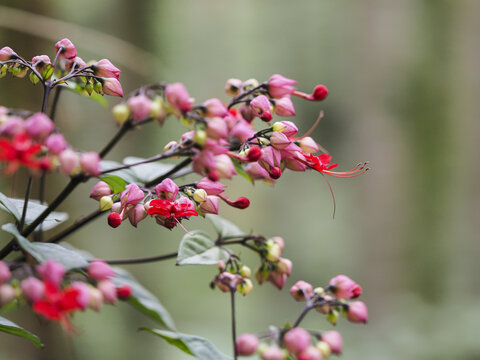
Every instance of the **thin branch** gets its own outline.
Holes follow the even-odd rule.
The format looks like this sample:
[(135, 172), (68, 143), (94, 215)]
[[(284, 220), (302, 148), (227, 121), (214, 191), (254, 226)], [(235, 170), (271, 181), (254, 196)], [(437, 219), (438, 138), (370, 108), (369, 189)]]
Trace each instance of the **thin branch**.
[(22, 214), (18, 227), (18, 231), (22, 232), (25, 222), (26, 215), (31, 191), (32, 183), (32, 176), (30, 175), (28, 179), (28, 181), (25, 195), (23, 208), (22, 213)]
[(230, 292), (231, 294), (231, 309), (232, 329), (232, 336), (233, 346), (234, 360), (237, 360), (238, 358), (237, 350), (235, 345), (236, 337), (236, 324), (235, 303), (235, 288), (231, 288)]
[(134, 258), (121, 259), (109, 260), (105, 260), (108, 264), (113, 265), (122, 265), (139, 264), (146, 263), (155, 262), (176, 258), (178, 254), (177, 252), (173, 252), (175, 253), (171, 253), (157, 256), (148, 257)]

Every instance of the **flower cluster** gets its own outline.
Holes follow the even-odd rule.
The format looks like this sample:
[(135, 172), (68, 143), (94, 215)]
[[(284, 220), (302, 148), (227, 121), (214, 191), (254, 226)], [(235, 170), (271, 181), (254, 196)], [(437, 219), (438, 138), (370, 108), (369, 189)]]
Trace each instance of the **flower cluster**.
[[(108, 264), (101, 260), (92, 260), (87, 268), (88, 278), (83, 278), (73, 274), (68, 274), (64, 266), (53, 260), (49, 260), (34, 267), (36, 276), (21, 277), (12, 275), (9, 268), (5, 262), (0, 261), (0, 306), (4, 306), (15, 300), (19, 301), (24, 300), (31, 304), (34, 312), (51, 321), (58, 321), (65, 330), (71, 331), (73, 328), (68, 317), (75, 312), (89, 308), (99, 311), (103, 303), (113, 304), (119, 299), (126, 299), (131, 296), (132, 290), (127, 284), (117, 288), (111, 279), (114, 275), (114, 271)], [(20, 268), (16, 272), (24, 274), (26, 269)], [(6, 282), (11, 279), (15, 279), (10, 285)]]
[(6, 163), (6, 174), (13, 174), (20, 166), (24, 166), (33, 171), (46, 171), (60, 168), (63, 173), (70, 176), (81, 173), (94, 176), (100, 174), (100, 156), (95, 152), (78, 153), (71, 148), (61, 133), (56, 130), (53, 121), (43, 113), (34, 113), (24, 119), (13, 111), (0, 106), (0, 162)]

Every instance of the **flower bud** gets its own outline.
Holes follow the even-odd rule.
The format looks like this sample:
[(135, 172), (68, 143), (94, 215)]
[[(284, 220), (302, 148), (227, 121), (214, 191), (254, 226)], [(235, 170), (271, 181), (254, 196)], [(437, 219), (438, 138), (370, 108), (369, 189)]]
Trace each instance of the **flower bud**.
[(4, 285), (0, 285), (0, 307), (4, 306), (11, 302), (15, 297), (15, 290), (11, 285), (7, 284), (2, 284)]
[(94, 152), (87, 152), (80, 155), (80, 165), (83, 171), (88, 174), (91, 175), (98, 176), (100, 173), (100, 157), (98, 153)]
[(116, 302), (117, 298), (117, 292), (114, 283), (110, 280), (101, 280), (103, 281), (99, 281), (97, 285), (97, 289), (102, 293), (104, 302), (112, 304)]
[(99, 205), (99, 209), (102, 211), (110, 210), (113, 205), (113, 201), (111, 196), (103, 196), (100, 200)]
[(368, 319), (368, 311), (367, 307), (364, 302), (360, 301), (356, 301), (348, 304), (347, 315), (347, 319), (352, 322), (358, 322), (367, 323)]
[(268, 81), (268, 86), (269, 94), (274, 98), (281, 98), (289, 94), (293, 93), (296, 89), (292, 85), (298, 83), (294, 80), (286, 78), (278, 74), (273, 74)]
[(219, 198), (216, 196), (212, 196), (208, 195), (205, 200), (205, 201), (200, 204), (199, 207), (204, 213), (217, 214), (218, 214)]
[(34, 302), (41, 299), (44, 295), (45, 287), (44, 283), (40, 280), (34, 277), (29, 277), (25, 279), (20, 283), (20, 289), (23, 294), (29, 301)]
[(255, 117), (255, 113), (254, 112), (250, 106), (242, 105), (240, 108), (240, 113), (243, 118), (249, 123), (251, 123)]
[(121, 202), (122, 207), (125, 207), (129, 205), (137, 205), (145, 196), (144, 192), (135, 184), (133, 183), (128, 185), (124, 191), (122, 192), (120, 196)]
[(242, 85), (244, 90), (249, 90), (255, 88), (259, 86), (259, 84), (258, 80), (252, 78), (245, 81), (244, 81)]
[(287, 275), (285, 274), (283, 274), (277, 271), (274, 271), (269, 274), (268, 280), (275, 286), (280, 290), (284, 288), (283, 287), (286, 281), (287, 277)]
[(208, 177), (204, 177), (199, 181), (197, 183), (197, 189), (202, 189), (206, 191), (208, 195), (218, 195), (224, 192), (224, 189), (226, 186), (218, 182), (210, 180)]
[(302, 351), (306, 349), (310, 345), (311, 341), (311, 337), (309, 333), (304, 328), (297, 327), (288, 331), (284, 336), (283, 341), (286, 348), (289, 352), (293, 354), (297, 354)]
[(297, 360), (321, 360), (323, 359), (322, 354), (319, 349), (313, 346), (309, 346), (309, 347), (297, 354)]
[(165, 107), (164, 102), (162, 97), (159, 96), (153, 99), (151, 106), (151, 112), (150, 114), (161, 126), (165, 120), (167, 116), (167, 113)]
[(219, 117), (214, 117), (209, 120), (207, 124), (207, 131), (206, 133), (209, 138), (217, 140), (222, 139), (226, 139), (228, 136), (228, 127), (226, 121)]
[(253, 355), (257, 349), (259, 345), (259, 341), (257, 337), (255, 335), (246, 333), (241, 335), (235, 340), (235, 346), (237, 354), (241, 356), (246, 356)]
[(98, 201), (103, 197), (112, 195), (113, 193), (110, 187), (107, 183), (103, 181), (98, 181), (94, 186), (90, 194), (90, 198), (92, 198)]
[(46, 55), (41, 55), (33, 57), (32, 60), (32, 65), (33, 63), (37, 71), (41, 74), (42, 74), (45, 69), (46, 69), (48, 65), (51, 65), (51, 61), (49, 57)]
[(228, 204), (239, 209), (245, 209), (249, 207), (250, 203), (249, 199), (245, 197), (240, 197), (235, 201)]
[(105, 261), (98, 259), (94, 259), (96, 260), (91, 261), (87, 269), (89, 277), (98, 281), (107, 279), (110, 277), (114, 276), (115, 274), (112, 268)]
[(67, 71), (71, 71), (72, 67), (79, 69), (87, 67), (87, 65), (83, 59), (77, 56), (76, 57), (66, 63), (65, 67)]
[(7, 117), (5, 113), (5, 119), (7, 119), (0, 127), (0, 134), (10, 136), (14, 136), (24, 132), (25, 130), (25, 121), (21, 118), (16, 116), (8, 117)]
[(10, 279), (11, 275), (11, 273), (8, 266), (5, 262), (0, 260), (0, 284), (1, 284)]
[(121, 225), (122, 221), (122, 218), (120, 214), (116, 212), (111, 212), (108, 216), (107, 220), (109, 225), (113, 228), (116, 228)]
[(253, 179), (255, 180), (264, 179), (268, 179), (269, 177), (269, 173), (261, 166), (256, 162), (252, 163), (249, 163), (245, 168), (246, 173)]
[(101, 308), (103, 304), (104, 300), (104, 298), (101, 292), (101, 291), (94, 287), (90, 287), (90, 301), (88, 305), (88, 307), (98, 312)]
[(281, 253), (281, 249), (278, 245), (278, 244), (272, 242), (270, 245), (271, 246), (267, 246), (268, 252), (266, 256), (267, 260), (272, 261), (277, 261), (280, 257)]
[(230, 179), (237, 173), (235, 169), (231, 159), (228, 155), (224, 154), (220, 154), (222, 155), (217, 155), (215, 158), (215, 165), (220, 177)]
[(61, 284), (64, 275), (65, 275), (66, 271), (63, 265), (54, 260), (48, 260), (41, 264), (36, 267), (37, 273), (44, 279), (42, 280), (48, 281), (58, 286)]
[(229, 292), (231, 291), (231, 287), (236, 288), (236, 284), (238, 279), (238, 276), (230, 273), (228, 272), (221, 272), (216, 278), (215, 283), (218, 288), (223, 292)]
[(219, 260), (217, 264), (218, 269), (223, 272), (225, 270), (226, 266), (225, 262), (223, 260)]
[(216, 98), (212, 98), (207, 100), (202, 104), (205, 107), (206, 111), (205, 117), (225, 117), (228, 113), (227, 107), (218, 99)]
[(62, 57), (68, 59), (72, 59), (76, 57), (77, 53), (77, 52), (74, 45), (73, 44), (69, 39), (65, 38), (56, 43), (55, 45), (55, 49), (58, 54), (59, 51), (59, 57)]
[(61, 152), (59, 156), (60, 164), (62, 170), (65, 174), (72, 175), (80, 170), (80, 161), (77, 153), (71, 149), (67, 149), (62, 152)]
[(130, 109), (128, 105), (124, 103), (123, 103), (115, 105), (112, 109), (112, 113), (115, 121), (118, 125), (122, 125), (123, 124), (129, 119), (130, 115)]
[(165, 94), (166, 98), (170, 105), (182, 112), (187, 112), (191, 110), (194, 99), (190, 98), (190, 96), (184, 85), (178, 82), (167, 85), (165, 90)]
[(289, 259), (283, 258), (279, 258), (276, 271), (281, 274), (286, 274), (284, 275), (290, 276), (292, 268), (292, 263)]
[(78, 295), (77, 295), (76, 299), (81, 309), (86, 309), (89, 304), (91, 299), (91, 295), (90, 286), (83, 282), (79, 281), (74, 281), (76, 282), (71, 283), (69, 287), (78, 291)]
[(58, 133), (56, 134), (52, 134), (46, 138), (45, 143), (45, 145), (52, 154), (58, 155), (62, 152), (67, 148), (67, 143), (63, 135)]
[(264, 121), (268, 122), (272, 119), (271, 106), (270, 102), (266, 96), (264, 95), (260, 95), (256, 97), (250, 102), (250, 106), (253, 111), (255, 115), (262, 119)]
[(175, 182), (173, 182), (170, 178), (166, 178), (160, 183), (155, 187), (155, 191), (158, 197), (162, 199), (171, 200), (169, 201), (174, 201), (178, 193), (179, 189)]
[(197, 144), (201, 147), (205, 146), (205, 145), (207, 138), (207, 133), (203, 130), (196, 130), (194, 136), (194, 142)]
[(152, 102), (147, 96), (143, 95), (137, 95), (139, 96), (134, 96), (129, 99), (127, 103), (133, 117), (133, 122), (137, 122), (146, 118), (149, 116), (152, 109)]
[(322, 333), (321, 336), (321, 340), (329, 345), (330, 348), (332, 353), (337, 354), (341, 354), (343, 346), (343, 341), (341, 336), (339, 332), (335, 331), (331, 330), (333, 331), (327, 331)]
[(196, 189), (193, 195), (194, 200), (199, 203), (201, 203), (205, 201), (207, 197), (207, 192), (203, 189)]
[(138, 204), (128, 211), (128, 217), (131, 224), (135, 227), (137, 227), (138, 223), (143, 220), (147, 216), (147, 212), (145, 209), (144, 205), (140, 204)]
[(0, 49), (0, 61), (4, 62), (9, 60), (16, 59), (18, 56), (11, 48), (7, 46)]
[(278, 167), (272, 167), (268, 173), (272, 179), (276, 180), (277, 179), (281, 176), (282, 172), (280, 168)]
[(354, 298), (360, 296), (362, 292), (362, 288), (346, 275), (338, 275), (330, 280), (329, 285), (331, 292), (338, 298), (343, 299), (347, 299)]
[(126, 284), (122, 286), (117, 288), (116, 290), (117, 294), (117, 297), (122, 300), (126, 300), (131, 297), (133, 292), (131, 287), (128, 285)]
[(334, 310), (330, 310), (326, 317), (327, 321), (329, 321), (332, 325), (336, 325), (338, 321), (339, 317), (339, 313), (338, 311), (333, 309)]
[(36, 113), (26, 119), (25, 124), (27, 133), (32, 137), (36, 138), (45, 137), (53, 131), (55, 127), (53, 123), (48, 116), (42, 113)]
[(330, 345), (324, 341), (319, 341), (315, 346), (320, 352), (324, 358), (325, 358), (331, 355), (332, 352), (331, 349)]
[(299, 145), (302, 150), (306, 153), (308, 154), (313, 153), (315, 153), (319, 151), (319, 147), (317, 143), (310, 137), (303, 137), (300, 141)]
[(252, 291), (253, 287), (252, 281), (248, 278), (243, 278), (242, 280), (238, 282), (236, 288), (238, 292), (244, 296), (248, 294)]
[[(314, 309), (317, 309), (315, 310), (325, 315), (329, 314), (330, 310), (331, 310), (331, 306), (327, 304), (323, 304), (325, 305), (318, 306)], [(328, 295), (324, 295), (318, 294), (323, 297), (325, 302), (330, 302), (334, 300), (334, 299), (332, 296)], [(314, 292), (316, 290), (315, 288)]]
[(269, 347), (262, 351), (260, 355), (262, 360), (286, 360), (288, 355), (285, 350), (279, 348), (279, 347), (275, 345)]
[(240, 94), (243, 83), (241, 79), (230, 78), (232, 79), (228, 79), (225, 86), (225, 90), (227, 94), (233, 97), (234, 97)]
[(102, 59), (91, 66), (92, 70), (93, 70), (95, 75), (100, 77), (109, 78), (114, 78), (118, 79), (120, 75), (121, 71), (117, 68), (107, 59)]
[(240, 269), (240, 271), (239, 272), (242, 277), (246, 278), (250, 278), (251, 274), (251, 269), (247, 266), (243, 265)]
[(107, 95), (114, 96), (123, 97), (123, 90), (121, 85), (119, 81), (115, 78), (101, 78), (100, 82), (101, 82), (102, 91)]
[(314, 89), (312, 96), (313, 100), (318, 101), (320, 101), (326, 98), (328, 94), (328, 89), (323, 85), (317, 85)]
[(296, 283), (290, 288), (290, 292), (294, 299), (298, 301), (304, 301), (310, 298), (313, 292), (313, 288), (312, 285), (306, 282), (301, 280)]
[(290, 96), (285, 96), (275, 101), (275, 103), (274, 110), (276, 115), (284, 117), (294, 116), (296, 113), (295, 114), (295, 109), (292, 102), (290, 98)]
[(247, 154), (247, 158), (249, 162), (255, 162), (259, 160), (261, 158), (262, 154), (261, 148), (258, 146), (255, 145), (250, 147)]

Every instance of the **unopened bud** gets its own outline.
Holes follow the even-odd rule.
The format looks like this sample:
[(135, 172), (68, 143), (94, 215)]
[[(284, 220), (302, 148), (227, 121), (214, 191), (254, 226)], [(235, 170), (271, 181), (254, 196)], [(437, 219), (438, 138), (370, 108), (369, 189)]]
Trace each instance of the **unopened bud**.
[(280, 168), (278, 167), (272, 167), (269, 172), (270, 177), (275, 180), (279, 178), (281, 176), (282, 172)]
[(222, 260), (220, 260), (217, 265), (217, 266), (220, 271), (224, 271), (226, 267), (226, 265), (224, 261)]
[(325, 358), (331, 355), (332, 352), (330, 347), (329, 344), (323, 341), (319, 341), (315, 346), (320, 352), (324, 358)]
[(239, 281), (236, 288), (238, 292), (245, 296), (251, 292), (253, 288), (253, 285), (251, 280), (247, 278), (242, 279), (244, 280)]
[(117, 295), (119, 299), (124, 300), (128, 299), (132, 294), (133, 293), (132, 288), (128, 285), (124, 285), (116, 289)]
[(41, 299), (44, 295), (44, 291), (45, 287), (44, 283), (40, 280), (34, 277), (29, 277), (25, 279), (20, 283), (20, 288), (23, 294), (29, 301), (34, 302)]
[(267, 260), (272, 261), (276, 261), (280, 258), (281, 252), (281, 248), (275, 243), (274, 243), (269, 246), (268, 248), (268, 252), (266, 256)]
[(196, 189), (193, 195), (194, 200), (199, 203), (203, 203), (207, 198), (207, 192), (203, 189)]
[(327, 321), (329, 321), (332, 325), (336, 325), (338, 321), (339, 317), (339, 313), (338, 311), (333, 309), (328, 313), (326, 317)]
[(90, 300), (88, 306), (90, 308), (96, 311), (100, 310), (103, 304), (104, 300), (103, 295), (99, 289), (92, 287), (90, 289)]
[(262, 154), (261, 148), (259, 146), (253, 145), (255, 146), (251, 146), (248, 151), (247, 156), (249, 162), (255, 162), (259, 160), (261, 158)]
[(251, 269), (247, 266), (243, 265), (240, 269), (240, 275), (245, 278), (250, 278), (251, 274)]
[(233, 97), (234, 97), (240, 94), (242, 85), (243, 85), (243, 82), (239, 79), (231, 78), (233, 79), (228, 79), (226, 84), (225, 86), (225, 90), (227, 94)]
[(99, 209), (102, 211), (110, 210), (113, 205), (113, 201), (111, 197), (112, 196), (103, 196), (100, 200), (99, 205)]
[(7, 284), (4, 284), (0, 286), (0, 307), (5, 305), (11, 302), (15, 297), (15, 290), (11, 285)]
[(114, 106), (112, 110), (112, 113), (115, 121), (118, 125), (122, 125), (124, 123), (129, 119), (130, 115), (130, 111), (129, 107), (126, 103), (122, 103)]
[(104, 302), (112, 304), (117, 300), (117, 292), (114, 283), (110, 280), (103, 280), (99, 282), (98, 281), (97, 288), (102, 293), (104, 300)]
[(250, 79), (249, 79), (244, 82), (243, 81), (243, 86), (244, 90), (249, 90), (259, 86), (259, 84), (258, 80), (252, 78)]
[(167, 116), (167, 113), (165, 109), (165, 105), (162, 97), (155, 97), (151, 105), (151, 110), (150, 114), (159, 124), (163, 124)]
[(115, 228), (121, 225), (122, 221), (122, 218), (119, 213), (115, 212), (111, 212), (108, 216), (108, 224), (113, 228)]
[(297, 354), (302, 351), (309, 347), (311, 341), (311, 337), (309, 333), (304, 329), (299, 327), (295, 327), (286, 333), (283, 339), (285, 346), (288, 351), (293, 354)]
[(11, 273), (7, 264), (4, 262), (0, 260), (0, 284), (10, 279), (11, 275)]
[(205, 131), (203, 130), (198, 130), (195, 132), (194, 139), (195, 143), (202, 147), (204, 146), (207, 138), (207, 135)]
[(92, 198), (98, 201), (104, 197), (108, 196), (113, 194), (113, 193), (110, 187), (107, 183), (103, 181), (98, 181), (94, 186), (90, 194), (90, 198)]

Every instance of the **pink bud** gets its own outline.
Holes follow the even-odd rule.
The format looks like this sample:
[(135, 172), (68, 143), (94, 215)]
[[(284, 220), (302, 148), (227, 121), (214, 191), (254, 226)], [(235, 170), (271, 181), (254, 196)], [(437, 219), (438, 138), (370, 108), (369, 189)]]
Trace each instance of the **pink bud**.
[(282, 133), (289, 138), (289, 139), (293, 137), (297, 134), (298, 130), (297, 126), (292, 122), (290, 121), (278, 121), (280, 122), (276, 122), (273, 126), (274, 131), (278, 131)]
[(122, 218), (120, 214), (116, 212), (111, 212), (108, 216), (107, 220), (109, 225), (113, 228), (119, 227), (122, 222)]
[(306, 330), (302, 328), (297, 327), (288, 331), (285, 335), (283, 339), (286, 348), (291, 354), (296, 354), (306, 349), (311, 343), (311, 336)]
[(323, 358), (322, 354), (321, 353), (318, 349), (312, 346), (309, 346), (309, 347), (297, 354), (297, 360), (322, 360)]
[(280, 150), (285, 149), (291, 144), (292, 144), (292, 141), (288, 139), (286, 135), (280, 132), (276, 131), (274, 131), (271, 136), (270, 139), (271, 145), (276, 149)]
[(65, 38), (56, 43), (55, 45), (55, 49), (58, 54), (59, 50), (60, 52), (59, 56), (64, 58), (71, 59), (75, 58), (77, 54), (77, 52), (73, 44), (69, 39)]
[(313, 292), (313, 288), (312, 285), (306, 282), (301, 280), (296, 283), (291, 287), (290, 292), (294, 299), (298, 301), (304, 301), (309, 298), (310, 298)]
[(281, 98), (289, 94), (293, 93), (296, 89), (292, 85), (298, 83), (294, 80), (286, 78), (278, 74), (273, 74), (268, 81), (268, 87), (270, 95), (274, 98)]
[(266, 96), (264, 95), (260, 95), (256, 97), (250, 102), (250, 106), (256, 116), (267, 122), (271, 120), (272, 118), (271, 107), (270, 102)]
[(100, 173), (100, 157), (98, 153), (94, 152), (87, 152), (80, 155), (80, 165), (83, 171), (88, 174), (91, 175), (98, 176)]
[(222, 155), (217, 155), (215, 158), (215, 166), (220, 176), (220, 177), (230, 179), (237, 173), (234, 167), (233, 163), (231, 159), (228, 155), (224, 154), (220, 154)]
[(269, 273), (268, 279), (272, 284), (280, 290), (284, 288), (283, 287), (286, 281), (287, 277), (287, 275), (278, 271), (274, 271)]
[(169, 103), (175, 108), (183, 112), (187, 112), (191, 110), (194, 99), (190, 98), (190, 96), (187, 91), (185, 87), (182, 83), (176, 82), (178, 83), (173, 83), (168, 85), (165, 90), (165, 95)]
[(217, 214), (218, 214), (219, 200), (220, 199), (216, 196), (212, 196), (208, 195), (205, 201), (201, 203), (199, 207), (204, 213)]
[(73, 66), (78, 69), (87, 67), (87, 65), (83, 59), (77, 56), (78, 57), (76, 57), (69, 61), (65, 64), (65, 67), (67, 71), (71, 71), (71, 70)]
[(4, 262), (0, 260), (0, 284), (10, 279), (11, 275), (11, 273), (7, 264)]
[(254, 354), (257, 348), (258, 348), (259, 342), (258, 338), (255, 335), (246, 333), (241, 335), (236, 339), (235, 344), (236, 351), (238, 355), (243, 356), (248, 356)]
[(117, 298), (117, 292), (114, 283), (110, 280), (101, 280), (97, 285), (97, 289), (102, 293), (104, 300), (104, 302), (112, 304), (116, 302)]
[(312, 96), (313, 100), (320, 101), (326, 98), (328, 94), (328, 89), (323, 85), (317, 85), (314, 89)]
[(76, 299), (82, 309), (84, 309), (89, 305), (91, 298), (90, 286), (83, 282), (79, 281), (74, 281), (76, 282), (71, 283), (69, 287), (77, 290), (78, 294)]
[(138, 223), (144, 219), (147, 215), (144, 205), (138, 204), (128, 211), (128, 217), (131, 224), (135, 227), (137, 227)]
[(124, 300), (125, 300), (131, 297), (133, 292), (131, 287), (128, 285), (124, 285), (116, 289), (117, 295), (119, 299)]
[(207, 124), (207, 134), (209, 138), (217, 140), (220, 139), (226, 139), (228, 136), (228, 128), (227, 124), (222, 118), (218, 117), (213, 117), (215, 118), (210, 119)]
[(205, 107), (206, 111), (206, 117), (223, 117), (227, 115), (228, 113), (227, 107), (218, 99), (216, 98), (212, 98), (207, 100), (203, 103), (203, 107)]
[(4, 285), (0, 285), (0, 307), (1, 307), (11, 302), (15, 297), (15, 290), (11, 285), (7, 284), (2, 284)]
[(274, 109), (276, 115), (286, 117), (290, 116), (294, 116), (296, 114), (295, 111), (293, 104), (290, 98), (290, 96), (285, 96), (275, 101), (275, 105)]
[(345, 275), (338, 275), (330, 280), (329, 285), (333, 294), (338, 298), (344, 299), (348, 299), (357, 297), (361, 294), (362, 290), (360, 286), (355, 283), (352, 279)]
[(249, 162), (255, 162), (259, 160), (261, 158), (262, 154), (261, 148), (259, 146), (253, 145), (255, 146), (251, 146), (248, 151), (247, 156)]
[(224, 189), (226, 186), (218, 182), (210, 180), (208, 177), (204, 177), (197, 183), (197, 187), (198, 189), (202, 189), (206, 191), (208, 195), (218, 195), (224, 192)]
[(48, 135), (53, 131), (55, 127), (53, 123), (48, 116), (42, 113), (36, 113), (31, 116), (27, 118), (25, 124), (27, 133), (32, 137), (44, 137)]
[(233, 78), (229, 79), (228, 79), (225, 86), (225, 90), (228, 95), (232, 96), (236, 96), (240, 94), (241, 88), (243, 84), (242, 80)]
[(177, 196), (179, 189), (176, 183), (171, 180), (170, 178), (166, 178), (159, 184), (155, 187), (155, 191), (158, 197), (162, 199), (171, 200), (169, 201), (174, 201)]
[(51, 65), (51, 61), (49, 57), (46, 55), (40, 55), (33, 58), (32, 59), (32, 63), (40, 73), (40, 74), (44, 71), (47, 66), (47, 65)]
[(263, 351), (262, 350), (261, 356), (262, 360), (285, 360), (286, 356), (285, 351), (276, 346), (273, 346), (269, 347)]
[(29, 301), (34, 302), (41, 299), (44, 295), (45, 286), (42, 281), (34, 277), (29, 277), (25, 279), (20, 283), (20, 288), (23, 294)]
[(92, 198), (98, 201), (104, 196), (108, 196), (113, 194), (113, 193), (110, 187), (107, 183), (103, 181), (98, 181), (94, 186), (90, 194), (90, 198)]
[(92, 65), (92, 68), (95, 74), (96, 75), (100, 77), (109, 78), (114, 78), (118, 79), (120, 75), (121, 71), (116, 67), (107, 59), (103, 59)]
[(124, 191), (120, 194), (121, 202), (122, 206), (125, 207), (129, 205), (136, 205), (143, 199), (145, 195), (143, 191), (135, 184), (133, 183), (128, 185)]
[(332, 353), (337, 354), (341, 354), (343, 346), (343, 341), (341, 336), (339, 332), (335, 331), (331, 330), (333, 331), (327, 331), (322, 333), (321, 336), (321, 340), (325, 342), (329, 345), (332, 352)]
[(319, 151), (319, 147), (317, 143), (310, 137), (305, 137), (301, 138), (299, 145), (302, 150), (306, 153), (308, 154), (313, 153), (315, 153)]
[(114, 96), (123, 97), (123, 90), (121, 85), (119, 81), (115, 78), (102, 78), (101, 80), (103, 92), (107, 95)]
[(281, 274), (286, 274), (284, 275), (290, 276), (292, 268), (292, 264), (291, 260), (284, 258), (279, 258), (276, 271)]
[(7, 118), (8, 120), (0, 126), (0, 134), (9, 136), (13, 136), (12, 137), (25, 131), (25, 121), (21, 118), (16, 116), (12, 116)]
[(283, 251), (285, 244), (285, 242), (283, 238), (278, 236), (276, 236), (271, 238), (275, 244), (276, 243)]
[(67, 148), (67, 143), (63, 135), (58, 133), (57, 134), (53, 134), (47, 137), (45, 141), (45, 145), (51, 153), (57, 155), (59, 154)]
[(66, 174), (71, 175), (75, 170), (79, 169), (80, 165), (80, 161), (77, 153), (71, 149), (67, 149), (62, 152), (61, 152), (59, 156), (60, 164), (62, 171)]
[(5, 61), (11, 60), (16, 58), (19, 56), (9, 47), (4, 47), (0, 49), (0, 61), (4, 62)]
[(91, 261), (87, 269), (89, 277), (98, 281), (107, 279), (115, 274), (112, 268), (107, 263), (102, 260), (98, 259), (94, 259), (96, 260)]
[(48, 260), (41, 264), (36, 267), (37, 273), (44, 279), (42, 280), (48, 281), (58, 286), (60, 285), (66, 272), (64, 266), (54, 260)]
[(243, 118), (244, 119), (249, 123), (251, 123), (255, 117), (255, 113), (254, 112), (250, 106), (242, 105), (239, 110), (240, 110), (240, 113)]
[(347, 313), (347, 319), (352, 322), (358, 322), (367, 323), (368, 317), (368, 311), (367, 307), (364, 302), (360, 301), (353, 301), (355, 302), (351, 302), (348, 306)]
[(89, 307), (90, 308), (96, 311), (99, 311), (103, 305), (104, 297), (101, 291), (96, 288), (92, 287), (90, 287), (90, 301), (88, 305)]
[(238, 280), (238, 276), (228, 272), (222, 272), (217, 276), (215, 284), (222, 292), (229, 292), (231, 291), (231, 287), (235, 289), (237, 281)]
[(137, 122), (146, 118), (150, 115), (152, 108), (152, 102), (147, 96), (143, 95), (137, 95), (139, 96), (134, 96), (130, 98), (127, 102), (129, 108), (133, 116), (133, 122)]
[(261, 166), (258, 163), (254, 162), (256, 163), (251, 163), (246, 166), (245, 170), (248, 175), (255, 180), (265, 179), (269, 178), (269, 173)]

